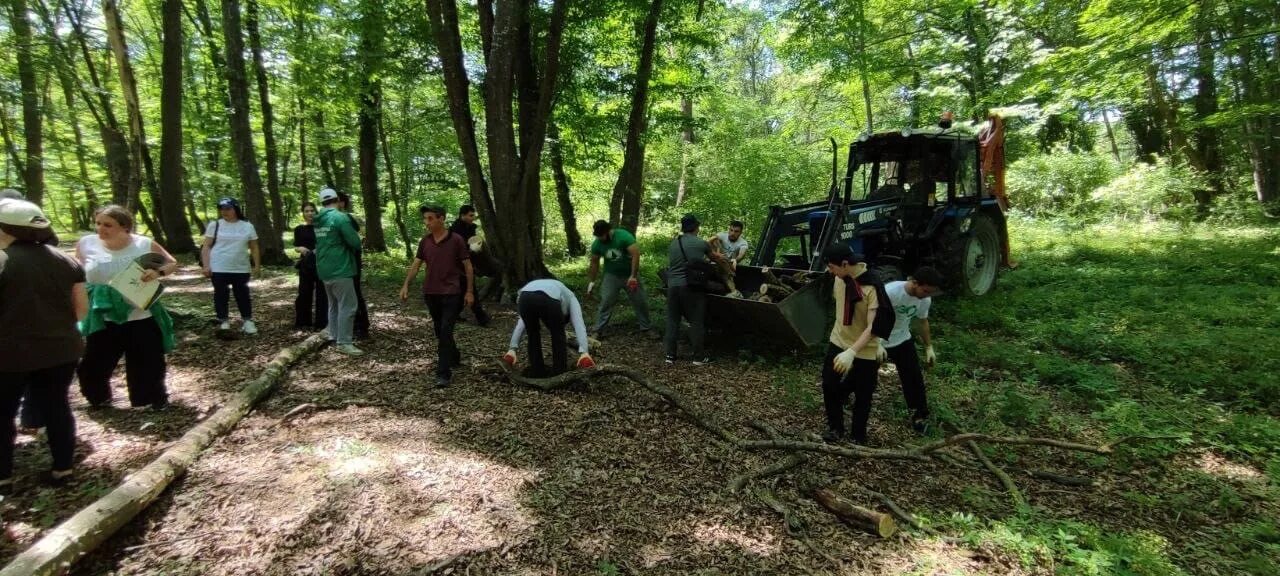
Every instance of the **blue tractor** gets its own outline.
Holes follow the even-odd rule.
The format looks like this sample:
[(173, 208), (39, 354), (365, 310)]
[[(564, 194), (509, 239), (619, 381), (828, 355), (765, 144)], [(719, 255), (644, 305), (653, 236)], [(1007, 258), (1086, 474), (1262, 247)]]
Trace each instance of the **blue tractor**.
[(848, 147), (847, 168), (843, 178), (838, 178), (836, 145), (833, 140), (832, 181), (826, 200), (791, 207), (771, 206), (750, 265), (738, 267), (736, 285), (742, 293), (753, 293), (769, 278), (810, 276), (811, 280), (779, 301), (764, 301), (709, 295), (708, 312), (711, 325), (733, 331), (761, 331), (797, 346), (818, 344), (826, 339), (830, 281), (816, 274), (826, 270), (819, 255), (826, 246), (838, 242), (847, 243), (887, 280), (899, 279), (920, 265), (932, 265), (946, 276), (948, 292), (980, 297), (994, 289), (1001, 266), (1007, 256), (1007, 227), (1001, 198), (1002, 174), (991, 174), (995, 186), (988, 186), (982, 165), (1002, 170), (1002, 129), (986, 139), (949, 130), (931, 129), (864, 135)]

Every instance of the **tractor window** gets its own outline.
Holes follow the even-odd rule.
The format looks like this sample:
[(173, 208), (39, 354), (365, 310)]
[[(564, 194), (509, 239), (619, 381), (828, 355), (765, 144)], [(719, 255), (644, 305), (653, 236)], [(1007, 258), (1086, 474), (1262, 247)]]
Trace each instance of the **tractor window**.
[(971, 152), (959, 155), (956, 168), (955, 189), (955, 193), (957, 197), (978, 197), (980, 192), (975, 174), (974, 157)]
[(889, 185), (900, 186), (902, 183), (902, 177), (900, 163), (896, 161), (886, 161), (879, 164), (880, 182), (881, 185)]

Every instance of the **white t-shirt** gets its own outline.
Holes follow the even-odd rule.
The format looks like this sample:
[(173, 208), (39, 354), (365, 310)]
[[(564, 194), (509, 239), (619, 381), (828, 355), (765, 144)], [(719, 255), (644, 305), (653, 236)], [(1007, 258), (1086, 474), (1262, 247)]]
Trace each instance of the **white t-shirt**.
[(233, 223), (221, 219), (208, 225), (204, 235), (205, 238), (214, 239), (216, 230), (216, 240), (211, 250), (210, 265), (212, 272), (219, 273), (248, 273), (252, 271), (248, 242), (259, 239), (253, 224), (245, 220), (238, 220)]
[[(140, 256), (152, 252), (152, 240), (145, 236), (130, 234), (131, 240), (127, 246), (119, 250), (110, 250), (96, 234), (91, 234), (81, 238), (78, 242), (79, 255), (84, 258), (83, 266), (88, 284), (107, 284), (119, 273), (125, 269)], [(128, 318), (128, 322), (148, 318), (153, 315), (147, 310), (133, 309)]]
[(927, 319), (932, 298), (918, 298), (911, 295), (906, 291), (907, 281), (896, 281), (885, 284), (885, 291), (895, 312), (895, 325), (885, 347), (895, 347), (911, 339), (911, 322), (913, 318)]
[(738, 254), (740, 249), (744, 255), (749, 248), (749, 243), (744, 236), (740, 236), (736, 242), (730, 241), (728, 232), (721, 232), (717, 234), (720, 245), (720, 253), (727, 258), (732, 258)]

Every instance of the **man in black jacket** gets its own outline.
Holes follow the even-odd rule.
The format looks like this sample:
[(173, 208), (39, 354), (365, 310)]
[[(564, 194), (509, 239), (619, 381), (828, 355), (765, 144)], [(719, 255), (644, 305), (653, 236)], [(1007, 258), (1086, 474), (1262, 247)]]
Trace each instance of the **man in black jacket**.
[[(459, 209), (458, 215), (449, 228), (450, 232), (457, 234), (466, 242), (473, 255), (473, 263), (476, 267), (474, 277), (478, 278), (488, 272), (493, 272), (490, 282), (497, 282), (496, 271), (482, 270), (486, 267), (481, 264), (481, 259), (476, 257), (478, 242), (473, 244), (472, 240), (477, 236), (478, 225), (474, 223), (477, 213), (472, 205), (464, 204)], [(476, 324), (482, 327), (488, 326), (490, 318), (480, 302), (484, 298), (477, 297), (471, 308), (476, 316)], [(464, 321), (466, 317), (460, 316), (459, 320)]]

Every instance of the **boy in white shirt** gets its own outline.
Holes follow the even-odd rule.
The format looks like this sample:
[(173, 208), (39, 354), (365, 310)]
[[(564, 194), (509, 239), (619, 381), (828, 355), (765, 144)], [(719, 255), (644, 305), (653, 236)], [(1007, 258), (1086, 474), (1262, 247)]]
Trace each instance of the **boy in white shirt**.
[(893, 362), (897, 369), (906, 403), (912, 412), (912, 428), (919, 433), (924, 433), (929, 413), (924, 379), (914, 341), (911, 332), (912, 319), (919, 319), (925, 350), (925, 363), (932, 367), (936, 361), (936, 355), (931, 344), (931, 335), (928, 317), (932, 295), (939, 293), (942, 277), (933, 267), (922, 266), (906, 281), (895, 281), (885, 285), (885, 291), (895, 312), (895, 324), (887, 342), (883, 343), (877, 354), (881, 362), (888, 360)]

